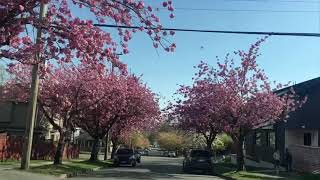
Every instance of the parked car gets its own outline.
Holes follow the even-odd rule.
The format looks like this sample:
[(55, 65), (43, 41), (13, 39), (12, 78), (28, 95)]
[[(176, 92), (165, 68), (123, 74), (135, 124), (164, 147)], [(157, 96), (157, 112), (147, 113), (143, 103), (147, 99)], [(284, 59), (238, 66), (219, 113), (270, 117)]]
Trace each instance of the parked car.
[(137, 156), (135, 154), (133, 149), (118, 149), (114, 157), (114, 165), (116, 166), (125, 165), (129, 165), (133, 167), (135, 167), (137, 162)]
[(149, 155), (149, 150), (145, 149), (147, 150), (144, 150), (144, 155), (147, 156)]
[(163, 154), (163, 156), (168, 157), (169, 152), (168, 151), (164, 151)]
[(200, 171), (212, 174), (213, 170), (213, 157), (211, 152), (206, 150), (191, 150), (187, 155), (184, 160), (183, 163), (183, 171), (185, 172)]
[(172, 151), (169, 151), (168, 153), (168, 157), (176, 157), (176, 152)]
[(148, 156), (148, 150), (139, 150), (140, 155), (143, 156)]
[(141, 154), (139, 150), (135, 150), (134, 153), (136, 160), (136, 162), (141, 163)]
[(149, 156), (163, 156), (163, 151), (161, 151), (157, 149), (153, 148), (155, 149), (150, 150), (148, 153)]

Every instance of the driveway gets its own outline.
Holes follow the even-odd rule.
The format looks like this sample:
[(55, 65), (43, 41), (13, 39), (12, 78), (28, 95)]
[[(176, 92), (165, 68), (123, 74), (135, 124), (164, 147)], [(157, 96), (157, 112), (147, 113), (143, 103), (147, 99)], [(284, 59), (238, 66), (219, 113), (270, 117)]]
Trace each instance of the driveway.
[(72, 180), (85, 180), (89, 179), (98, 180), (104, 179), (109, 180), (133, 180), (137, 179), (164, 180), (170, 179), (185, 180), (220, 180), (221, 178), (214, 176), (208, 175), (186, 174), (182, 173), (182, 163), (183, 159), (181, 158), (152, 157), (148, 156), (144, 156), (142, 159), (142, 163), (137, 165), (135, 168), (129, 167), (125, 167), (109, 168), (100, 170), (84, 176), (72, 178)]

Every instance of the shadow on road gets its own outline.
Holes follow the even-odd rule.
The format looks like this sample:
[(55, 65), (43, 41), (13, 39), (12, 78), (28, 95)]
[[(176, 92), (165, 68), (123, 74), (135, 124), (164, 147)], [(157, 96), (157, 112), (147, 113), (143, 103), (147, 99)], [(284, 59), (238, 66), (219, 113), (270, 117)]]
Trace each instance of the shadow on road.
[(173, 178), (178, 179), (172, 175), (165, 173), (157, 173), (151, 172), (139, 171), (139, 169), (133, 169), (130, 171), (126, 169), (122, 170), (124, 171), (115, 168), (111, 168), (106, 171), (100, 171), (89, 173), (91, 174), (83, 175), (82, 177), (101, 178), (111, 178), (115, 179), (119, 178), (124, 179), (155, 179), (169, 179)]
[(145, 168), (149, 170), (151, 171), (149, 172), (156, 173), (175, 174), (180, 174), (184, 172), (182, 172), (182, 168), (181, 166), (177, 164), (178, 165), (164, 164), (151, 164), (145, 165), (143, 164), (139, 167), (144, 168)]
[(90, 173), (90, 174), (83, 175), (80, 177), (87, 178), (93, 178), (116, 179), (148, 179), (152, 180), (167, 179), (173, 179), (177, 180), (184, 179), (206, 179), (204, 180), (211, 179), (221, 179), (216, 176), (212, 175), (196, 173), (184, 173), (182, 170), (182, 158), (171, 159), (173, 158), (153, 157), (145, 157), (142, 161), (142, 163), (137, 165), (137, 167), (111, 167)]

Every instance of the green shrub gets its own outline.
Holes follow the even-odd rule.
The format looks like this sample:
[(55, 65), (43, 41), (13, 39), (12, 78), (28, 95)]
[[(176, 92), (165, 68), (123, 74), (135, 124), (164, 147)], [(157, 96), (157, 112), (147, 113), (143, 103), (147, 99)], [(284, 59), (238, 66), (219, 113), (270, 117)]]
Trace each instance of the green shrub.
[(215, 151), (220, 152), (225, 151), (229, 149), (233, 143), (233, 142), (232, 138), (228, 135), (224, 133), (222, 134), (217, 135), (217, 136), (213, 144), (213, 146), (215, 150)]

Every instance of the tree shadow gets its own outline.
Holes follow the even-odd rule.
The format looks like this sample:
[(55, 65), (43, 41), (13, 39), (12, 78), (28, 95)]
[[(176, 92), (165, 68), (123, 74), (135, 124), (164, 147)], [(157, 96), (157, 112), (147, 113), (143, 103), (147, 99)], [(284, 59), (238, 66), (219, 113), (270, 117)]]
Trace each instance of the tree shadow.
[(111, 178), (118, 179), (116, 178), (127, 179), (152, 179), (157, 179), (161, 178), (168, 179), (172, 179), (177, 178), (173, 175), (161, 173), (148, 172), (144, 172), (134, 171), (134, 169), (131, 171), (119, 171), (117, 170), (122, 168), (108, 168), (107, 171), (97, 171), (82, 175), (80, 177), (99, 178)]
[(273, 180), (286, 179), (283, 177), (278, 177), (276, 176), (272, 177), (267, 175), (265, 176), (258, 175), (252, 174), (238, 174), (237, 176), (242, 178), (245, 179), (258, 179), (269, 180)]

